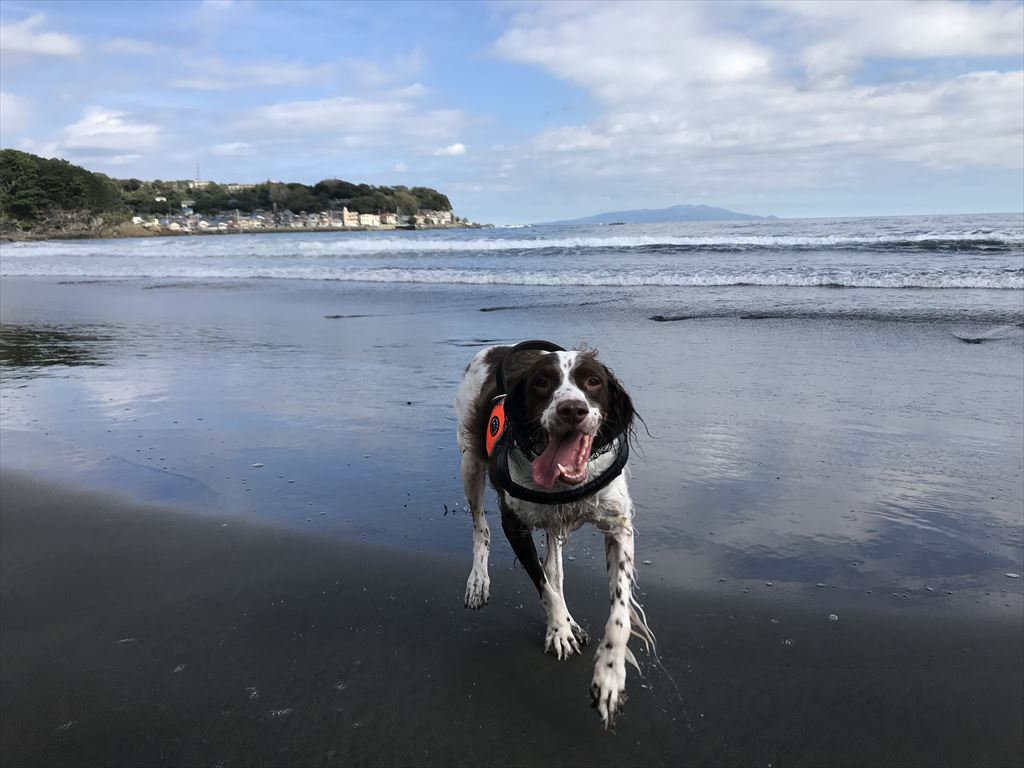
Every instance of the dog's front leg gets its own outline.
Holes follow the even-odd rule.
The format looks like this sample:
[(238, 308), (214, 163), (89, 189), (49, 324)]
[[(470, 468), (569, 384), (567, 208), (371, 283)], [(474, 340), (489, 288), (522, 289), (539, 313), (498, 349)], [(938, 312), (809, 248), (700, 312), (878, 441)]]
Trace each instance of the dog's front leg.
[(627, 646), (631, 631), (631, 603), (634, 568), (634, 546), (632, 523), (625, 523), (605, 531), (606, 562), (608, 571), (611, 609), (604, 634), (596, 653), (595, 669), (591, 688), (592, 704), (598, 711), (606, 729), (612, 726), (625, 701), (626, 660), (630, 653)]
[(545, 651), (554, 655), (561, 660), (581, 652), (581, 648), (588, 640), (587, 634), (575, 621), (569, 612), (565, 601), (563, 584), (564, 580), (562, 549), (564, 541), (557, 532), (549, 530), (546, 533), (546, 554), (544, 562), (544, 570), (549, 588), (548, 592), (542, 591), (541, 598), (546, 614), (546, 622)]
[(490, 546), (490, 532), (484, 510), (484, 495), (486, 479), (486, 466), (467, 452), (463, 452), (461, 470), (465, 493), (472, 517), (473, 527), (473, 557), (471, 571), (467, 581), (465, 596), (465, 607), (479, 610), (489, 602), (489, 582), (488, 565)]
[(519, 561), (524, 567), (537, 589), (546, 617), (545, 651), (553, 654), (560, 660), (566, 659), (575, 653), (579, 653), (579, 644), (571, 628), (572, 621), (559, 590), (555, 589), (549, 581), (548, 573), (539, 560), (530, 528), (523, 523), (503, 499), (501, 503), (503, 529)]

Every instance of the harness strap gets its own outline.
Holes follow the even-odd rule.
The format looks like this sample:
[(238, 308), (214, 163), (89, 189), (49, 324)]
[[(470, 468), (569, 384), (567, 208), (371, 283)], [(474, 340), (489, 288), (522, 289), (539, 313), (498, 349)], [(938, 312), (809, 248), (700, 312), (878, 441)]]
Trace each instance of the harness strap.
[(579, 485), (565, 490), (544, 492), (522, 486), (512, 479), (509, 467), (509, 452), (511, 447), (507, 431), (498, 442), (495, 449), (496, 484), (502, 490), (515, 498), (529, 502), (548, 505), (566, 504), (579, 500), (600, 490), (608, 485), (621, 474), (628, 460), (629, 454), (629, 442), (621, 434), (615, 438), (616, 454), (615, 461), (604, 471), (597, 476)]
[(492, 455), (495, 445), (505, 433), (506, 423), (505, 410), (504, 405), (505, 395), (500, 395), (496, 400), (488, 420), (488, 424), (485, 436), (485, 445), (488, 458)]

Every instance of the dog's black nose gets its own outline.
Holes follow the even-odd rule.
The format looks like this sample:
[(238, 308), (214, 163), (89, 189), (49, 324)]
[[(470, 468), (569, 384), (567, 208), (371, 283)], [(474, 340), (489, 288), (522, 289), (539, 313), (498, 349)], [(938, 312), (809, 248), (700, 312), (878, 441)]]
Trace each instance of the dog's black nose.
[(583, 400), (571, 400), (562, 402), (557, 406), (556, 411), (559, 418), (564, 422), (571, 425), (580, 424), (589, 413), (589, 407)]

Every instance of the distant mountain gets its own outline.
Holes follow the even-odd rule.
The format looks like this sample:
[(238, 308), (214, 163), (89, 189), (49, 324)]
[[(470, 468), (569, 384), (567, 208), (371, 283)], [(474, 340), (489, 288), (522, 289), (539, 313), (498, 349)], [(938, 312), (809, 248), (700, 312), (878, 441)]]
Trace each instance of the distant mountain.
[(645, 209), (604, 213), (577, 219), (543, 222), (547, 224), (597, 224), (626, 223), (642, 223), (696, 221), (748, 220), (776, 219), (773, 215), (765, 217), (731, 211), (726, 209), (701, 205), (677, 205), (661, 209)]

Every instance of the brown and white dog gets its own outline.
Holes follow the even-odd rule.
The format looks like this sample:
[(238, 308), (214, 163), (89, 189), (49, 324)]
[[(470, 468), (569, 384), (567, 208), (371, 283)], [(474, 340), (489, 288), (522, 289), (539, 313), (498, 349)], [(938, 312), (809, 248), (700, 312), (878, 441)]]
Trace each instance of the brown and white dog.
[[(490, 532), (484, 513), (485, 483), (489, 474), (498, 492), (503, 529), (515, 553), (536, 586), (546, 617), (545, 651), (562, 660), (579, 653), (589, 637), (569, 613), (563, 593), (562, 548), (571, 532), (590, 522), (604, 533), (611, 609), (597, 652), (591, 690), (592, 701), (606, 728), (613, 723), (625, 700), (626, 661), (637, 664), (627, 644), (632, 632), (648, 643), (654, 642), (632, 590), (635, 582), (633, 507), (624, 474), (618, 474), (611, 482), (578, 500), (557, 504), (527, 502), (504, 491), (496, 476), (495, 457), (488, 457), (485, 442), (497, 385), (497, 372), (503, 364), (507, 390), (504, 415), (531, 441), (530, 451), (537, 454), (533, 460), (516, 444), (508, 452), (509, 473), (514, 482), (537, 493), (571, 490), (606, 470), (616, 459), (616, 450), (606, 450), (616, 438), (628, 440), (635, 414), (630, 396), (593, 351), (513, 351), (512, 347), (498, 346), (481, 350), (468, 365), (456, 397), (457, 439), (461, 454), (461, 474), (473, 524), (473, 560), (465, 594), (465, 606), (476, 609), (488, 604)], [(532, 536), (534, 527), (546, 532), (546, 557), (541, 565)]]

